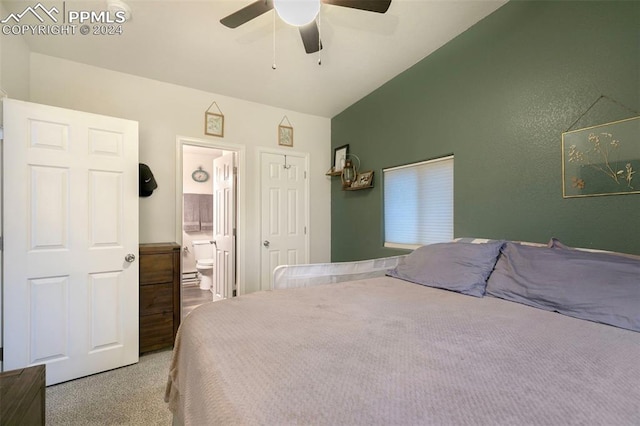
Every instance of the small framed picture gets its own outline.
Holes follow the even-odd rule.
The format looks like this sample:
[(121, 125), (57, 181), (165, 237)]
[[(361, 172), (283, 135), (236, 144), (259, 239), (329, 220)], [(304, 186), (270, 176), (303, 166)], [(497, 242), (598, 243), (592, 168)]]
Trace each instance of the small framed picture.
[(363, 172), (358, 174), (355, 180), (352, 185), (352, 187), (357, 188), (364, 188), (371, 187), (373, 183), (373, 171), (366, 171), (368, 172)]
[(205, 112), (205, 134), (213, 136), (222, 137), (224, 136), (224, 116), (221, 114), (213, 113), (209, 112)]
[(348, 153), (349, 144), (334, 148), (333, 171), (336, 172), (340, 172), (343, 170)]
[(280, 125), (278, 127), (278, 144), (284, 146), (293, 147), (293, 127)]

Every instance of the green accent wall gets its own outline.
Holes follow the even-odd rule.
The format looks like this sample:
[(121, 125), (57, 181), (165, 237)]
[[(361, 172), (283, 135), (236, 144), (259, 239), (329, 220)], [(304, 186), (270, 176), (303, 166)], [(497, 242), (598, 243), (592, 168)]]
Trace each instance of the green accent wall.
[[(562, 199), (561, 135), (603, 94), (636, 111), (640, 111), (640, 1), (511, 1), (441, 48), (332, 119), (332, 148), (349, 143), (351, 152), (361, 159), (361, 171), (374, 170), (374, 190), (342, 191), (339, 177), (332, 178), (332, 261), (344, 261), (395, 255), (404, 251), (384, 248), (382, 173), (383, 168), (454, 154), (454, 232), (456, 237), (475, 237), (546, 242), (553, 236), (571, 246), (592, 247), (640, 254), (640, 194)], [(638, 115), (607, 99), (602, 99), (571, 129), (577, 129)], [(640, 189), (639, 172), (635, 178)]]

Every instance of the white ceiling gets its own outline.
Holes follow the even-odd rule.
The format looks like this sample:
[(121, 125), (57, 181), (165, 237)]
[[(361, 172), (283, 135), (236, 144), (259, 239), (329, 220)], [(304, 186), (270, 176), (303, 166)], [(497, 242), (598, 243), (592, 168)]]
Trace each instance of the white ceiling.
[[(274, 12), (269, 12), (235, 29), (229, 29), (218, 23), (220, 19), (249, 4), (253, 0), (128, 0), (133, 18), (122, 25), (123, 35), (25, 36), (31, 51), (126, 73), (319, 116), (332, 117), (431, 53), (504, 4), (506, 0), (393, 0), (386, 15), (329, 5), (322, 5), (320, 18), (321, 36), (324, 48), (321, 52), (322, 65), (318, 65), (318, 54), (306, 54), (297, 29), (275, 19), (275, 48), (277, 69), (273, 71)], [(68, 10), (106, 10), (105, 2), (66, 1), (63, 6)], [(19, 12), (38, 1), (5, 1), (5, 10)], [(62, 5), (62, 1), (41, 1), (45, 6)]]

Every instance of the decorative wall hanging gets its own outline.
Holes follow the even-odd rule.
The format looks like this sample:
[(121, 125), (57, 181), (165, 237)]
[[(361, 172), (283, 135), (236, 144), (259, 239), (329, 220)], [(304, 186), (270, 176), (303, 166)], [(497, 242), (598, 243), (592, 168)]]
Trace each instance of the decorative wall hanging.
[(353, 185), (356, 180), (357, 176), (357, 170), (360, 165), (359, 158), (357, 166), (350, 157), (358, 158), (350, 154), (345, 161), (344, 166), (342, 170), (341, 178), (343, 189), (349, 188)]
[[(281, 121), (278, 127), (278, 144), (284, 146), (293, 147), (293, 128), (286, 115), (285, 115)], [(286, 121), (288, 126), (282, 124)]]
[[(205, 112), (205, 134), (208, 135), (220, 137), (224, 137), (224, 116), (222, 112), (215, 101), (214, 101)], [(218, 112), (219, 113), (211, 112), (210, 111), (213, 106), (215, 106)]]
[(563, 198), (609, 195), (640, 193), (640, 131), (640, 116), (567, 132), (562, 134), (562, 157)]
[(201, 183), (205, 182), (209, 179), (209, 175), (207, 171), (203, 170), (201, 166), (199, 166), (192, 174), (192, 179), (197, 182)]
[(342, 170), (343, 170), (348, 153), (349, 147), (348, 143), (345, 145), (341, 146), (334, 149), (334, 154), (332, 172), (337, 174), (341, 174)]
[(355, 189), (362, 189), (369, 188), (373, 186), (373, 177), (374, 171), (365, 171), (367, 172), (358, 173), (356, 179), (353, 183), (350, 189), (354, 190)]

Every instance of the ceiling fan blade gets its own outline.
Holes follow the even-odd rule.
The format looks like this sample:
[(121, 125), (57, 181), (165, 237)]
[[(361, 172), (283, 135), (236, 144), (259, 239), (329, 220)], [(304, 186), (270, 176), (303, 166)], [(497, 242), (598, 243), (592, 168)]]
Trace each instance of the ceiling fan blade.
[(306, 25), (299, 27), (299, 31), (307, 54), (318, 52), (322, 47), (319, 36), (319, 31), (315, 20), (310, 23)]
[(379, 13), (385, 13), (388, 9), (391, 3), (391, 0), (321, 0), (323, 3), (333, 5)]
[(259, 0), (231, 14), (220, 20), (222, 24), (230, 28), (235, 28), (267, 12), (273, 9), (273, 0)]

